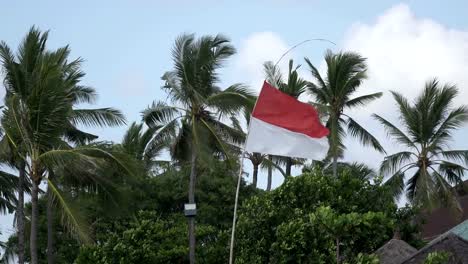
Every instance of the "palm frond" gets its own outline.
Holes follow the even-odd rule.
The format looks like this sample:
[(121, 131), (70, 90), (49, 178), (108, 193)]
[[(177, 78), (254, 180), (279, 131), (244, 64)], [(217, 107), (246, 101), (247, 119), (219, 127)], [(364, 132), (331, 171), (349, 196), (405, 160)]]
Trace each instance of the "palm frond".
[[(337, 165), (337, 170), (340, 174), (344, 172), (348, 172), (355, 177), (363, 179), (367, 179), (369, 180), (377, 176), (377, 173), (371, 168), (365, 164), (356, 162), (351, 163), (345, 162), (338, 162)], [(331, 164), (323, 164), (320, 166), (324, 167), (324, 172), (328, 174), (332, 174), (333, 173)]]
[(418, 120), (418, 115), (417, 110), (413, 108), (405, 97), (399, 93), (391, 91), (393, 97), (399, 107), (400, 120), (401, 120), (403, 125), (406, 127), (409, 134), (413, 141), (419, 140), (420, 136), (420, 128)]
[(454, 185), (462, 184), (463, 182), (463, 177), (464, 173), (468, 170), (467, 168), (458, 164), (446, 161), (442, 161), (441, 163), (440, 161), (438, 173), (444, 177), (451, 184), (456, 184)]
[(16, 196), (15, 192), (18, 187), (18, 176), (2, 171), (0, 171), (0, 213), (4, 214), (7, 213), (13, 213), (16, 208), (17, 202)]
[(80, 145), (84, 145), (98, 138), (98, 136), (80, 130), (70, 123), (66, 128), (65, 132), (64, 133), (64, 137), (69, 141), (76, 144)]
[(404, 134), (401, 130), (391, 123), (382, 117), (376, 114), (373, 114), (373, 117), (383, 125), (389, 136), (390, 136), (394, 138), (399, 141), (398, 142), (407, 146), (416, 149), (414, 150), (418, 150), (417, 146), (414, 143), (409, 137)]
[(122, 113), (118, 110), (111, 108), (102, 108), (98, 109), (77, 109), (73, 110), (73, 112), (71, 116), (71, 120), (73, 124), (79, 124), (87, 126), (97, 126), (101, 127), (108, 126), (118, 126), (125, 125), (126, 121)]
[[(278, 170), (285, 179), (287, 176), (285, 172), (282, 167), (278, 164), (278, 162), (271, 159), (267, 157), (265, 157), (262, 162), (261, 164), (261, 168), (265, 170), (269, 169), (269, 168)], [(273, 158), (275, 157), (270, 155), (272, 159)]]
[(468, 108), (465, 106), (460, 106), (450, 111), (444, 121), (443, 120), (438, 128), (432, 135), (428, 141), (431, 143), (430, 149), (435, 149), (439, 146), (446, 143), (451, 137), (451, 131), (461, 127), (465, 123), (468, 121)]
[(221, 137), (217, 132), (215, 128), (208, 123), (203, 119), (200, 120), (209, 131), (212, 137), (213, 136), (215, 139), (216, 143), (221, 149), (227, 160), (231, 160), (229, 153), (227, 150), (227, 147), (225, 141), (223, 141)]
[(245, 108), (254, 103), (255, 98), (253, 93), (248, 89), (248, 87), (241, 84), (234, 84), (229, 87), (223, 91), (212, 95), (207, 98), (206, 101), (207, 106), (216, 109), (220, 116), (221, 117), (235, 115)]
[(275, 66), (273, 62), (272, 61), (268, 61), (263, 64), (263, 70), (266, 77), (266, 81), (273, 86), (277, 87), (281, 86), (284, 81), (283, 80), (283, 76), (279, 68), (280, 67)]
[(160, 126), (165, 125), (170, 122), (177, 118), (180, 113), (178, 108), (173, 106), (168, 105), (163, 102), (152, 102), (154, 103), (142, 112), (142, 118), (145, 123), (150, 127), (155, 126)]
[(386, 153), (384, 149), (376, 138), (360, 125), (353, 119), (349, 117), (348, 118), (348, 133), (352, 136), (359, 139), (362, 145), (366, 146), (370, 146), (381, 153)]
[(443, 156), (445, 158), (450, 160), (454, 160), (460, 162), (464, 162), (462, 163), (468, 164), (468, 150), (450, 150), (446, 151), (442, 151), (436, 154), (440, 155), (439, 154)]
[(459, 201), (457, 198), (457, 194), (455, 188), (452, 187), (439, 172), (433, 169), (433, 175), (435, 186), (435, 191), (433, 195), (433, 204), (439, 207), (440, 206), (448, 207), (450, 210), (456, 214), (458, 218), (462, 216), (463, 210)]
[(361, 96), (348, 100), (345, 104), (346, 107), (353, 108), (357, 106), (364, 106), (369, 103), (381, 97), (383, 93), (379, 92), (377, 93), (375, 93)]
[(46, 167), (51, 168), (60, 167), (64, 167), (71, 163), (82, 162), (89, 164), (96, 164), (97, 160), (95, 159), (103, 159), (115, 162), (117, 166), (126, 171), (130, 175), (135, 176), (135, 168), (131, 165), (134, 165), (118, 152), (113, 152), (91, 146), (85, 146), (83, 147), (79, 147), (72, 149), (59, 149), (51, 150), (41, 154), (38, 158)]
[(59, 206), (63, 211), (62, 216), (62, 224), (71, 232), (77, 234), (80, 240), (85, 243), (90, 243), (92, 240), (90, 234), (89, 225), (85, 223), (85, 222), (79, 214), (78, 210), (72, 209), (71, 202), (66, 199), (63, 193), (60, 192), (50, 179), (48, 179), (47, 182), (53, 196), (57, 202)]
[(327, 86), (327, 84), (323, 78), (321, 77), (320, 73), (316, 67), (312, 64), (308, 58), (304, 58), (309, 67), (312, 75), (313, 77), (318, 83), (317, 85), (313, 83), (309, 83), (309, 92), (316, 97), (316, 98), (320, 103), (324, 103), (329, 102), (330, 96), (329, 94), (325, 93), (325, 91), (324, 91)]
[(405, 180), (405, 174), (403, 171), (399, 170), (388, 179), (384, 184), (384, 186), (388, 187), (394, 198), (395, 199), (399, 198), (403, 193), (405, 190), (405, 183), (404, 178)]
[(393, 173), (400, 169), (403, 164), (404, 166), (407, 162), (412, 163), (412, 157), (415, 155), (411, 152), (405, 151), (401, 152), (399, 152), (385, 157), (380, 167), (380, 171), (382, 174)]
[(85, 86), (77, 85), (75, 85), (70, 88), (70, 96), (72, 97), (72, 101), (76, 103), (90, 103), (90, 104), (95, 102), (97, 98), (97, 94), (95, 90), (93, 88)]

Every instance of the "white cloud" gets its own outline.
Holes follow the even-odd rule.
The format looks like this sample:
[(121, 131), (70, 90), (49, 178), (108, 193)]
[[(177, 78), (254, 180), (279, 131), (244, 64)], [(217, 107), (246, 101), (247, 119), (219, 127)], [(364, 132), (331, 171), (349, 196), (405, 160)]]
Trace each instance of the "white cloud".
[[(441, 81), (456, 84), (461, 92), (456, 103), (460, 104), (464, 103), (468, 95), (468, 32), (447, 27), (433, 20), (416, 16), (407, 5), (401, 4), (389, 9), (369, 24), (355, 23), (349, 28), (339, 46), (342, 50), (356, 51), (368, 58), (369, 78), (360, 89), (359, 94), (373, 93), (379, 91), (384, 92), (384, 96), (379, 100), (365, 108), (352, 112), (351, 116), (355, 118), (380, 140), (390, 154), (402, 149), (393, 143), (387, 137), (381, 126), (369, 116), (373, 113), (377, 113), (396, 123), (396, 108), (388, 90), (397, 91), (412, 99), (423, 89), (425, 81), (437, 76)], [(234, 74), (244, 80), (258, 91), (264, 78), (262, 66), (263, 62), (269, 60), (276, 61), (290, 46), (275, 32), (260, 32), (249, 35), (242, 43), (234, 64)], [(346, 139), (347, 150), (345, 160), (365, 162), (376, 169), (384, 157), (371, 149), (363, 149), (355, 139)], [(464, 143), (468, 128), (457, 132), (453, 146), (468, 148), (468, 143)], [(289, 54), (282, 61), (281, 66), (284, 72), (288, 58), (295, 58), (293, 54)], [(304, 66), (301, 71), (303, 78), (311, 79)], [(302, 57), (294, 59), (297, 63), (304, 64)], [(320, 69), (326, 69), (323, 62), (318, 64)], [(281, 182), (278, 177), (275, 185)]]
[[(263, 63), (267, 61), (272, 61), (276, 62), (288, 48), (288, 46), (284, 40), (277, 34), (273, 32), (257, 32), (249, 35), (242, 43), (234, 63), (234, 72), (236, 76), (242, 76), (242, 79), (255, 90), (259, 91), (262, 83), (265, 77), (263, 71)], [(283, 69), (292, 54), (291, 52), (281, 60), (280, 67)]]
[[(412, 99), (423, 89), (425, 81), (436, 76), (442, 81), (456, 84), (460, 90), (460, 94), (457, 100), (458, 104), (465, 103), (468, 95), (468, 32), (446, 27), (433, 20), (416, 16), (407, 5), (400, 4), (390, 9), (376, 19), (375, 23), (369, 24), (357, 23), (353, 25), (347, 33), (343, 42), (343, 49), (356, 51), (368, 58), (369, 74), (369, 80), (362, 86), (361, 93), (369, 93), (379, 91), (384, 92), (384, 97), (365, 109), (361, 109), (352, 114), (355, 116), (381, 138), (385, 136), (380, 126), (369, 118), (370, 113), (378, 113), (395, 121), (396, 108), (388, 90), (397, 91)], [(370, 151), (366, 155), (355, 141), (348, 141), (348, 149), (347, 158), (351, 160), (362, 160), (364, 155), (368, 163), (375, 166), (382, 160), (382, 156), (374, 154)], [(396, 146), (392, 146), (389, 142), (384, 142), (386, 147), (392, 152), (397, 150)], [(453, 145), (461, 145), (459, 140)]]

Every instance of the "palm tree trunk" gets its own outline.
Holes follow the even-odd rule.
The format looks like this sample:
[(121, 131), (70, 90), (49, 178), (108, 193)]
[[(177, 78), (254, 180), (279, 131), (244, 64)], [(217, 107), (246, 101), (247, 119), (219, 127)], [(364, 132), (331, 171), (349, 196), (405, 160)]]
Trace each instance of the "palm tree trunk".
[(31, 201), (32, 206), (31, 219), (30, 244), (30, 250), (31, 264), (38, 264), (38, 251), (37, 246), (38, 224), (38, 220), (39, 212), (38, 203), (39, 181), (35, 179), (32, 180)]
[[(51, 189), (48, 185), (47, 192), (47, 258), (48, 264), (54, 264), (55, 262), (55, 252), (54, 243), (55, 245), (54, 236), (54, 224), (53, 203), (53, 195), (51, 191)], [(53, 175), (51, 172), (49, 175), (51, 180)]]
[(285, 172), (287, 177), (290, 176), (291, 176), (292, 162), (292, 158), (290, 157), (288, 157), (286, 161), (286, 170)]
[(337, 169), (338, 151), (338, 147), (339, 149), (338, 142), (338, 117), (333, 115), (331, 118), (331, 144), (333, 159), (332, 170), (333, 168), (333, 175), (336, 179), (337, 175)]
[[(189, 184), (189, 191), (188, 195), (189, 203), (194, 204), (195, 202), (195, 193), (196, 173), (196, 167), (197, 155), (196, 151), (194, 147), (192, 147), (191, 170)], [(195, 216), (190, 216), (192, 217), (188, 217), (189, 231), (189, 256), (190, 264), (194, 264), (195, 262), (195, 248), (196, 244), (195, 235)]]
[(25, 163), (21, 161), (19, 169), (18, 190), (18, 202), (16, 211), (17, 219), (17, 224), (18, 232), (17, 230), (18, 242), (17, 254), (18, 256), (18, 264), (24, 264), (24, 255), (25, 241), (24, 230), (25, 226), (24, 221), (24, 187), (26, 174), (25, 167)]
[[(269, 191), (271, 191), (272, 179), (272, 171), (273, 169), (271, 163), (269, 167), (268, 166), (267, 186), (266, 190)], [(270, 154), (269, 157), (270, 162), (272, 162), (272, 157)]]
[(337, 154), (334, 154), (333, 159), (332, 170), (333, 168), (333, 176), (336, 177), (337, 177)]
[(340, 262), (340, 239), (338, 238), (336, 238), (336, 263), (339, 264)]
[(252, 185), (256, 188), (257, 188), (258, 172), (259, 166), (260, 165), (256, 163), (254, 164), (253, 165), (253, 180)]

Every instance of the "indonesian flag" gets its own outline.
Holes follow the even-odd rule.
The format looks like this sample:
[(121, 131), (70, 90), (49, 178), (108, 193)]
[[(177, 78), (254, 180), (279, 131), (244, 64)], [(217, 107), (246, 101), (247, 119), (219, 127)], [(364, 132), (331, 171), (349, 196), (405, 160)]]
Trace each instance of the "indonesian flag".
[(319, 160), (324, 158), (329, 148), (326, 136), (329, 134), (329, 130), (321, 124), (317, 112), (311, 105), (301, 102), (290, 96), (283, 93), (266, 82), (265, 81), (250, 120), (248, 135), (245, 148), (246, 152), (255, 152), (282, 156), (304, 158)]

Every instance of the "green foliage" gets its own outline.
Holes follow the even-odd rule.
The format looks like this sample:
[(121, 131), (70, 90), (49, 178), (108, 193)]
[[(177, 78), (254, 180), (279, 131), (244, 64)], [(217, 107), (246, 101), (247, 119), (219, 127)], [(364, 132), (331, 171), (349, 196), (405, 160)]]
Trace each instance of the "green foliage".
[[(187, 221), (183, 215), (179, 214), (170, 215), (163, 218), (155, 212), (144, 211), (140, 211), (123, 231), (111, 233), (107, 235), (107, 240), (95, 246), (85, 246), (80, 249), (80, 254), (74, 263), (81, 264), (93, 263), (100, 264), (148, 263), (188, 263), (187, 225)], [(196, 231), (198, 244), (197, 251), (197, 258), (200, 263), (222, 263), (226, 261), (227, 246), (229, 236), (227, 232), (223, 232), (213, 226), (198, 224)]]
[(422, 224), (424, 224), (424, 219), (420, 219), (416, 216), (419, 216), (419, 210), (407, 204), (405, 207), (402, 207), (397, 210), (396, 214), (397, 228), (402, 240), (406, 242), (414, 247), (418, 249), (426, 245), (426, 242), (422, 238), (421, 234), (422, 228)]
[[(187, 240), (186, 241), (187, 225), (183, 216), (163, 219), (157, 216), (156, 212), (142, 212), (136, 216), (136, 220), (131, 222), (126, 230), (121, 234), (112, 233), (104, 243), (94, 247), (85, 247), (75, 263), (98, 263), (102, 264), (133, 263), (183, 263), (188, 253)], [(215, 229), (204, 226), (198, 226), (197, 233), (200, 242), (214, 233)]]
[(318, 169), (313, 172), (289, 179), (279, 188), (271, 192), (249, 199), (241, 211), (238, 224), (238, 233), (236, 246), (237, 252), (237, 263), (308, 263), (312, 260), (325, 263), (333, 263), (336, 259), (336, 240), (340, 239), (340, 255), (347, 259), (353, 259), (359, 252), (366, 253), (371, 253), (391, 237), (395, 221), (394, 216), (396, 209), (391, 196), (386, 187), (371, 184), (368, 180), (357, 177), (345, 172), (337, 178), (324, 175)]
[(432, 252), (428, 254), (426, 259), (424, 262), (424, 264), (447, 264), (449, 263), (449, 259), (451, 254), (447, 252)]
[[(144, 258), (148, 254), (160, 255), (157, 259), (163, 262), (148, 262), (151, 263), (172, 263), (162, 261), (163, 258), (185, 260), (186, 254), (182, 250), (187, 250), (187, 224), (185, 219), (181, 214), (183, 205), (186, 201), (189, 169), (185, 167), (169, 169), (162, 174), (155, 177), (146, 177), (128, 178), (120, 174), (126, 174), (116, 167), (108, 167), (102, 176), (112, 178), (116, 195), (109, 197), (107, 193), (93, 191), (84, 185), (78, 188), (76, 182), (73, 188), (74, 198), (70, 203), (79, 210), (77, 214), (85, 216), (96, 244), (81, 247), (76, 237), (65, 230), (61, 224), (61, 214), (59, 210), (54, 211), (54, 232), (57, 263), (73, 263), (79, 254), (82, 264), (94, 255), (112, 260), (112, 246), (118, 246), (122, 248), (134, 248), (138, 251), (138, 257)], [(209, 168), (200, 168), (197, 183), (197, 198), (198, 210), (197, 221), (198, 243), (207, 244), (197, 249), (197, 259), (202, 263), (225, 263), (228, 255), (228, 248), (236, 184), (235, 173), (237, 169), (226, 162), (218, 161), (212, 163)], [(39, 233), (38, 237), (39, 259), (40, 263), (46, 263), (47, 233), (47, 219), (45, 213), (47, 201), (45, 196), (41, 196), (39, 200)], [(164, 238), (175, 240), (167, 245), (176, 245), (183, 248), (176, 252), (172, 252), (158, 246), (137, 249), (136, 245), (143, 243), (149, 243), (156, 238), (160, 239)], [(243, 181), (240, 194), (241, 205), (245, 199), (259, 193), (255, 188), (247, 186)], [(132, 238), (128, 234), (137, 234), (144, 229), (152, 229), (152, 237), (146, 238), (142, 236)], [(8, 240), (7, 249), (11, 252), (15, 252), (18, 239), (14, 236)], [(25, 210), (27, 218), (30, 218), (31, 206), (28, 202)], [(72, 190), (67, 184), (61, 187), (68, 193)], [(172, 233), (167, 233), (160, 226), (170, 227)], [(26, 236), (26, 250), (29, 251), (29, 236)], [(66, 182), (60, 177), (56, 177), (57, 181)], [(29, 234), (29, 221), (25, 232)], [(143, 262), (123, 262), (127, 263), (145, 263)], [(29, 261), (29, 253), (25, 258)], [(151, 222), (157, 222), (153, 226)]]
[(378, 257), (374, 254), (365, 254), (359, 253), (355, 260), (349, 263), (344, 263), (347, 264), (379, 264), (380, 262)]
[[(79, 251), (80, 245), (76, 236), (67, 231), (60, 223), (61, 214), (59, 210), (55, 210), (53, 215), (54, 227), (53, 233), (54, 233), (56, 244), (55, 243), (56, 253), (56, 263), (73, 263)], [(47, 218), (45, 213), (41, 213), (46, 211), (47, 201), (43, 196), (38, 203), (40, 212), (39, 217), (38, 254), (39, 264), (47, 264)], [(16, 254), (18, 239), (16, 235), (12, 235), (7, 241), (5, 250), (11, 254)], [(30, 248), (29, 239), (30, 225), (29, 221), (26, 222), (25, 259), (26, 261), (30, 261), (30, 256), (29, 252)], [(31, 209), (31, 204), (27, 203), (25, 207), (25, 216), (27, 220), (30, 219)]]

